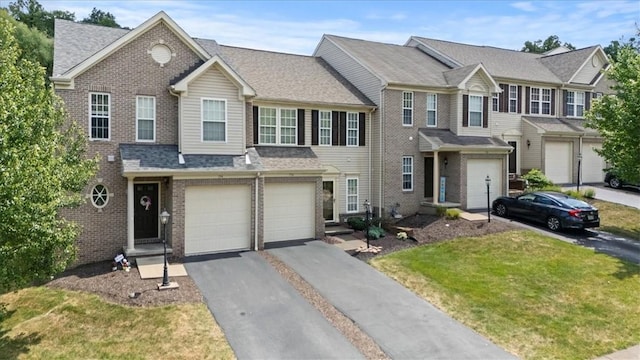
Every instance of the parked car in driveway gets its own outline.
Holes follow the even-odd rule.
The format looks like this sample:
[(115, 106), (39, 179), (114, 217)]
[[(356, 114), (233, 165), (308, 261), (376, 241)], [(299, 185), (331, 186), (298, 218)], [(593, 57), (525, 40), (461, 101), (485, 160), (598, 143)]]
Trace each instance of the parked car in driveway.
[(583, 229), (587, 228), (598, 227), (600, 223), (598, 209), (585, 202), (559, 192), (545, 191), (536, 191), (513, 197), (509, 197), (505, 196), (495, 199), (492, 204), (493, 211), (499, 216), (507, 217), (508, 216), (518, 217), (539, 222), (545, 224), (550, 230), (557, 231), (564, 229)]
[(615, 170), (610, 169), (606, 171), (604, 182), (613, 188), (632, 187), (640, 189), (640, 183), (634, 183), (626, 181), (622, 179), (616, 174)]

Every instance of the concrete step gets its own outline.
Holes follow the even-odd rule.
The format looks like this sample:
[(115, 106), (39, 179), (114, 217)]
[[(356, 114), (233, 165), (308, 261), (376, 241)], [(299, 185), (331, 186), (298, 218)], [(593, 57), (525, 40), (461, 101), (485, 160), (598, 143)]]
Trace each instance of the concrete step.
[(352, 229), (348, 228), (338, 225), (340, 226), (335, 226), (325, 227), (325, 236), (334, 236), (351, 234), (355, 231)]

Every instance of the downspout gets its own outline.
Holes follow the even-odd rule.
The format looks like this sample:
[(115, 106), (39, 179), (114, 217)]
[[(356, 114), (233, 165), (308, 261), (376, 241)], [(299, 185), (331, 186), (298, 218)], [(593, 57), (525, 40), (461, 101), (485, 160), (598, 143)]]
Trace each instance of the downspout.
[[(578, 156), (579, 160), (578, 160), (580, 163), (582, 156), (583, 142), (583, 138), (585, 134), (584, 133), (580, 136), (579, 137), (579, 149)], [(581, 173), (580, 175), (581, 170), (580, 166), (578, 166), (577, 183), (579, 189), (581, 178), (582, 180)]]
[(383, 217), (382, 209), (384, 208), (383, 193), (382, 189), (384, 184), (383, 175), (384, 170), (383, 167), (383, 156), (384, 152), (383, 147), (383, 141), (384, 117), (386, 111), (384, 105), (384, 86), (380, 90), (380, 106), (378, 107), (384, 110), (380, 112), (379, 121), (379, 166), (378, 170), (379, 174), (379, 185), (378, 189), (379, 195), (378, 202), (379, 200), (379, 217)]
[(172, 84), (169, 88), (169, 93), (174, 96), (178, 97), (178, 132), (177, 130), (178, 136), (178, 151), (179, 157), (182, 161), (182, 154), (181, 147), (182, 143), (181, 132), (181, 121), (182, 117), (181, 110), (181, 99), (180, 94), (175, 92), (174, 89), (175, 88)]
[(258, 197), (258, 191), (260, 172), (256, 173), (254, 191), (255, 200), (254, 213), (254, 251), (258, 251), (258, 204), (259, 206)]
[(368, 193), (367, 197), (371, 202), (372, 192), (372, 179), (373, 175), (372, 166), (372, 129), (373, 123), (372, 116), (374, 109), (369, 111), (369, 132), (367, 135), (369, 147), (368, 145)]

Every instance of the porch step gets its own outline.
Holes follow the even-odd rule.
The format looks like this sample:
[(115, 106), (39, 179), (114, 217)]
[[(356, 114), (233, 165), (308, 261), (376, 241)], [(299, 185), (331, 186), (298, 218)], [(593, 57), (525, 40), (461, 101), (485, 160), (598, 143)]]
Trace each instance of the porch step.
[(325, 226), (325, 236), (329, 236), (348, 235), (354, 233), (354, 230), (340, 225), (335, 225), (331, 226)]
[(419, 214), (428, 214), (432, 215), (436, 214), (436, 208), (438, 207), (442, 207), (447, 209), (452, 208), (460, 208), (460, 203), (447, 202), (434, 204), (434, 203), (427, 201), (422, 201), (420, 204)]
[[(162, 243), (150, 243), (148, 244), (143, 244), (135, 245), (135, 249), (127, 249), (126, 245), (123, 248), (123, 252), (126, 258), (134, 258), (147, 256), (162, 255), (164, 254), (164, 248)], [(172, 254), (172, 248), (169, 246), (167, 246), (167, 254)]]

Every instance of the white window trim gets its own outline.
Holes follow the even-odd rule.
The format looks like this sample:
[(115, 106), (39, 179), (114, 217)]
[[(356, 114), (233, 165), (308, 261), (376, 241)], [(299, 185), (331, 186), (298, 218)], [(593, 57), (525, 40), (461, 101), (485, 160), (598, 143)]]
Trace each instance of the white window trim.
[[(157, 112), (156, 107), (156, 100), (155, 96), (151, 96), (138, 95), (136, 98), (136, 142), (155, 142), (156, 138), (156, 116)], [(153, 100), (153, 118), (140, 118), (138, 115), (139, 105), (138, 100), (142, 98), (148, 98)], [(151, 120), (153, 123), (153, 132), (152, 139), (139, 139), (139, 120)]]
[[(261, 142), (261, 122), (260, 111), (258, 117), (258, 141), (259, 145), (268, 145), (291, 146), (297, 146), (298, 142), (298, 109), (296, 108), (278, 107), (264, 106), (259, 109), (276, 109), (276, 124), (275, 143), (265, 143)], [(294, 142), (290, 144), (281, 144), (281, 127), (282, 129), (281, 118), (282, 110), (290, 110), (294, 111), (295, 115), (294, 138)]]
[[(413, 92), (409, 92), (403, 91), (402, 96), (402, 111), (401, 115), (402, 125), (405, 126), (410, 127), (408, 126), (413, 126), (413, 110), (414, 98), (414, 94)], [(405, 123), (405, 115), (404, 117), (405, 110), (410, 110), (410, 123)], [(409, 107), (405, 106), (405, 95), (410, 95), (410, 105)]]
[[(438, 105), (437, 107), (438, 98), (437, 94), (433, 93), (427, 93), (426, 96), (426, 126), (429, 127), (437, 127), (438, 120), (437, 111)], [(429, 108), (429, 97), (434, 95), (435, 99), (434, 104), (434, 108), (432, 109)], [(434, 124), (429, 124), (429, 114), (430, 110), (434, 112)]]
[[(519, 101), (518, 96), (518, 89), (517, 85), (512, 85), (510, 84), (508, 89), (509, 91), (508, 95), (509, 99), (508, 104), (508, 109), (507, 109), (509, 113), (517, 113), (518, 111), (518, 105)], [(512, 112), (511, 107), (511, 101), (514, 100), (515, 102), (514, 109)], [(512, 97), (512, 93), (511, 91), (512, 87), (515, 91), (515, 97)]]
[[(200, 126), (201, 134), (200, 138), (202, 143), (227, 143), (228, 137), (228, 121), (227, 111), (228, 113), (227, 104), (227, 100), (218, 98), (201, 98), (200, 105), (200, 113), (201, 117)], [(223, 102), (224, 106), (224, 121), (212, 120), (206, 120), (206, 122), (217, 123), (223, 123), (225, 128), (224, 140), (204, 140), (204, 125), (205, 121), (204, 116), (204, 101), (218, 101)]]
[(492, 96), (492, 112), (499, 112), (500, 107), (499, 106), (499, 94), (497, 93), (493, 93)]
[[(359, 114), (356, 112), (347, 112), (346, 117), (346, 132), (347, 130), (346, 139), (346, 146), (349, 147), (358, 147), (359, 145)], [(351, 131), (355, 130), (355, 144), (349, 144), (350, 134), (350, 129)], [(350, 128), (349, 126), (350, 120), (350, 116), (353, 116), (355, 119), (355, 128)]]
[[(346, 209), (345, 209), (347, 213), (357, 213), (359, 210), (359, 179), (356, 177), (347, 177), (345, 182), (346, 188), (345, 193), (346, 197), (345, 202)], [(356, 184), (356, 193), (354, 194), (350, 194), (349, 191), (349, 181), (351, 180), (355, 180)], [(349, 201), (350, 197), (354, 197), (355, 195), (355, 206), (356, 206), (355, 210), (350, 210), (349, 207)]]
[[(99, 183), (94, 185), (91, 189), (89, 196), (92, 204), (95, 208), (99, 209), (103, 209), (109, 202), (110, 195), (109, 192), (108, 188), (103, 184)], [(94, 192), (98, 186), (102, 186), (103, 190), (104, 191), (100, 193), (100, 195), (104, 195), (103, 199), (104, 203), (101, 205), (96, 204), (96, 202), (94, 198)]]
[[(318, 142), (319, 146), (332, 146), (332, 111), (320, 110), (318, 116)], [(328, 144), (323, 144), (322, 141), (322, 130), (329, 130)], [(328, 114), (328, 122), (329, 126), (327, 127), (323, 127), (322, 124), (322, 115), (323, 113)]]
[[(479, 95), (469, 94), (468, 115), (467, 113), (468, 119), (468, 125), (469, 127), (482, 128), (483, 126), (484, 120), (483, 115), (484, 117), (483, 105), (484, 107), (483, 100), (483, 96)], [(479, 109), (480, 117), (480, 124), (478, 125), (473, 125), (472, 122), (471, 115), (472, 111), (471, 104), (471, 99), (472, 97), (476, 98), (480, 98), (480, 111)]]
[[(552, 96), (552, 88), (536, 87), (530, 87), (529, 106), (529, 113), (539, 115), (551, 115), (552, 109), (551, 110)], [(549, 90), (549, 101), (543, 101), (543, 94), (544, 90)], [(549, 104), (549, 113), (547, 114), (543, 113), (543, 104)], [(534, 113), (533, 110), (533, 104), (538, 102), (538, 112)], [(538, 96), (538, 100), (533, 100), (533, 97), (536, 92)], [(534, 92), (534, 90), (535, 89), (538, 91)]]
[[(405, 192), (409, 192), (413, 191), (414, 186), (414, 160), (413, 156), (404, 156), (402, 157), (401, 170), (401, 182), (402, 190)], [(404, 188), (404, 179), (405, 175), (410, 175), (411, 179), (411, 187), (407, 189)], [(409, 172), (405, 172), (404, 168), (405, 164), (405, 159), (410, 159), (411, 163), (411, 171)]]
[[(566, 105), (567, 109), (567, 117), (576, 118), (584, 118), (586, 98), (586, 93), (581, 91), (568, 91), (567, 94), (572, 93), (573, 95), (573, 102), (569, 104), (568, 97), (567, 95), (567, 101)], [(577, 95), (581, 93), (582, 95), (582, 103), (579, 103), (576, 101), (578, 96)], [(582, 115), (577, 115), (578, 111), (577, 112), (579, 104), (580, 105), (582, 106)], [(569, 108), (572, 108), (574, 114), (570, 115), (569, 116)]]
[[(111, 115), (112, 111), (111, 102), (111, 94), (102, 92), (90, 92), (88, 96), (89, 96), (88, 107), (88, 113), (89, 117), (88, 126), (89, 140), (94, 141), (110, 141), (111, 137)], [(92, 95), (106, 95), (108, 100), (108, 112), (107, 116), (108, 126), (107, 131), (108, 129), (108, 137), (104, 138), (95, 138), (91, 135), (93, 134), (92, 129), (92, 120), (93, 116), (92, 109)]]

